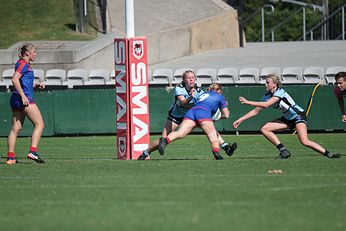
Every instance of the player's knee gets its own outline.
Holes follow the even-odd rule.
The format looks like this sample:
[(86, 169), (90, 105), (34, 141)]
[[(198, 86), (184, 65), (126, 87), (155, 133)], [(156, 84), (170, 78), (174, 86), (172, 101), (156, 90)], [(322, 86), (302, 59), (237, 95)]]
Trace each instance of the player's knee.
[(269, 130), (265, 125), (261, 127), (260, 130), (262, 134), (264, 134), (268, 132)]
[(310, 142), (311, 144), (310, 140), (306, 139), (300, 139), (301, 144), (305, 146), (310, 146)]
[(22, 126), (18, 126), (20, 125), (16, 126), (13, 126), (12, 128), (12, 132), (16, 133), (20, 133), (21, 129), (22, 131)]

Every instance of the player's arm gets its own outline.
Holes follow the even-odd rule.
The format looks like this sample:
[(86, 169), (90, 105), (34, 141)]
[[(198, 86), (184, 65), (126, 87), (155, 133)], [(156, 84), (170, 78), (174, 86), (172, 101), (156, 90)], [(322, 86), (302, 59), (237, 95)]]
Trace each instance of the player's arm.
[(268, 101), (261, 102), (257, 101), (250, 101), (243, 97), (239, 97), (239, 101), (243, 104), (251, 105), (251, 106), (263, 108), (267, 108), (271, 106), (280, 100), (280, 98), (273, 96), (275, 97), (271, 97)]
[(341, 114), (342, 114), (342, 121), (345, 122), (346, 122), (346, 115), (345, 110), (344, 101), (343, 97), (338, 97), (337, 99)]
[(233, 127), (236, 128), (244, 121), (255, 116), (259, 114), (262, 109), (261, 107), (256, 107), (256, 108), (250, 111), (246, 114), (238, 119), (233, 123)]
[(230, 115), (229, 109), (226, 107), (225, 107), (221, 109), (221, 118), (219, 119), (228, 119)]

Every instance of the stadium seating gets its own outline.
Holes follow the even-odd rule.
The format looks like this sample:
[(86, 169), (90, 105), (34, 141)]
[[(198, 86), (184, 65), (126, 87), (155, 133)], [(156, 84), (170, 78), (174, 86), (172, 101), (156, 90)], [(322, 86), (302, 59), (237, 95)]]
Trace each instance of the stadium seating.
[(66, 78), (66, 71), (62, 69), (50, 69), (46, 71), (45, 79), (44, 84), (47, 86), (61, 86), (63, 82)]
[(339, 72), (346, 72), (346, 67), (334, 66), (332, 67), (328, 67), (326, 70), (325, 75), (325, 79), (327, 84), (334, 84), (335, 82), (335, 75)]
[(173, 73), (172, 69), (164, 68), (160, 68), (158, 69), (154, 69), (151, 76), (149, 83), (151, 85), (163, 85), (168, 86), (170, 81), (171, 81)]
[(14, 85), (12, 83), (12, 78), (14, 73), (14, 69), (13, 68), (11, 69), (5, 69), (2, 73), (2, 78), (0, 82), (0, 86), (5, 86), (6, 89), (9, 89), (9, 85), (10, 86)]
[(90, 86), (93, 85), (105, 85), (108, 80), (109, 82), (109, 71), (105, 69), (92, 69), (94, 70), (90, 70), (87, 81), (84, 82), (84, 85)]
[(209, 85), (216, 80), (217, 72), (217, 70), (213, 68), (200, 68), (202, 69), (198, 69), (196, 73), (197, 81), (197, 85), (199, 86), (206, 85), (210, 86)]
[(313, 67), (306, 67), (303, 72), (303, 83), (306, 84), (316, 84), (322, 81), (324, 82), (324, 68), (316, 66), (311, 66)]
[(302, 78), (302, 68), (300, 67), (285, 67), (287, 68), (283, 68), (281, 76), (282, 78), (282, 83), (285, 84), (299, 84), (303, 83)]
[(257, 84), (258, 82), (259, 73), (259, 69), (257, 68), (251, 67), (247, 67), (239, 70), (238, 78), (236, 79), (235, 83), (238, 84)]
[(66, 81), (63, 82), (63, 85), (67, 85), (69, 89), (70, 88), (74, 88), (74, 86), (83, 86), (85, 81), (87, 80), (87, 74), (88, 74), (87, 70), (83, 69), (72, 69), (67, 72), (67, 77)]
[(230, 67), (228, 68), (222, 68), (218, 70), (217, 76), (214, 82), (224, 85), (230, 84), (234, 84), (235, 80), (238, 76), (238, 69)]
[(262, 67), (259, 77), (259, 82), (260, 84), (264, 84), (265, 82), (266, 77), (271, 74), (272, 74), (281, 78), (280, 75), (281, 77), (281, 69), (278, 67), (264, 67), (263, 69)]
[(39, 84), (40, 82), (44, 82), (45, 78), (44, 80), (44, 71), (41, 69), (34, 69), (34, 84)]

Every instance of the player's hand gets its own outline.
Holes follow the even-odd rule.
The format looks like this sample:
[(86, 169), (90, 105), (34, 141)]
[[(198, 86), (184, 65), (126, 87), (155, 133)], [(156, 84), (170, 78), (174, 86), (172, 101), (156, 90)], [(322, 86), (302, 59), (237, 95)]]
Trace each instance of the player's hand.
[(235, 128), (237, 128), (240, 124), (242, 121), (238, 119), (239, 120), (234, 121), (233, 126)]
[(45, 88), (45, 84), (42, 82), (40, 82), (39, 86), (39, 90), (40, 88), (41, 90)]
[(195, 97), (196, 93), (197, 92), (195, 88), (192, 88), (190, 91), (190, 95), (194, 97)]
[(23, 97), (22, 98), (22, 102), (24, 106), (28, 106), (29, 105), (29, 101), (27, 97), (25, 96)]
[(345, 114), (343, 115), (342, 116), (342, 122), (346, 122), (346, 114)]
[(239, 100), (242, 104), (247, 104), (247, 101), (249, 101), (245, 98), (241, 96), (240, 95)]

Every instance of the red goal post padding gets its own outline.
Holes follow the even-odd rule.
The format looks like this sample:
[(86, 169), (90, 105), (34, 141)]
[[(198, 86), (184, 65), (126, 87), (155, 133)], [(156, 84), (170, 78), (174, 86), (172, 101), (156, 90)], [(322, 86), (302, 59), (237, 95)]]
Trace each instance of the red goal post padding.
[(114, 43), (115, 77), (116, 93), (116, 124), (117, 146), (117, 159), (137, 159), (142, 152), (149, 147), (150, 140), (149, 121), (148, 83), (147, 56), (147, 43), (146, 38), (140, 37), (135, 38), (115, 38)]

